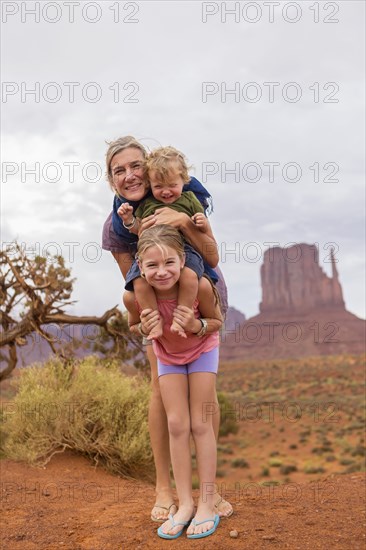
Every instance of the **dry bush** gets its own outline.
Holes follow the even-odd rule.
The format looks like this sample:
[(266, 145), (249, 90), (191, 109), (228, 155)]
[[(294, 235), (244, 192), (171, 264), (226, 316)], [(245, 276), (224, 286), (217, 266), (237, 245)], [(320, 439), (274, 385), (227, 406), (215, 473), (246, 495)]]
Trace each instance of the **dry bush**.
[(5, 433), (3, 450), (8, 458), (41, 464), (47, 463), (53, 454), (69, 449), (86, 455), (96, 463), (100, 463), (110, 471), (123, 476), (142, 479), (150, 479), (154, 470), (148, 430), (147, 414), (150, 390), (148, 381), (141, 376), (129, 377), (122, 375), (116, 363), (101, 366), (100, 360), (95, 357), (88, 357), (76, 363), (66, 365), (58, 359), (52, 359), (42, 366), (27, 367), (19, 378), (18, 394), (5, 410), (3, 429)]

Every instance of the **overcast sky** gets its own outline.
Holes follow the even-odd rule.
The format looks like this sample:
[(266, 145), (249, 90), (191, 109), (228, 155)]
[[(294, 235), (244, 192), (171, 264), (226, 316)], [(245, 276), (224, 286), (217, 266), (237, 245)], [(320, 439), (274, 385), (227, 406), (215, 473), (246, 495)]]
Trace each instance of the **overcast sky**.
[(267, 244), (318, 243), (321, 268), (330, 276), (329, 250), (333, 242), (347, 310), (365, 318), (364, 165), (364, 1), (319, 2), (100, 2), (2, 2), (2, 243), (15, 239), (42, 253), (63, 253), (77, 280), (73, 297), (78, 301), (72, 311), (79, 314), (98, 314), (120, 302), (123, 281), (110, 253), (100, 251), (102, 225), (111, 208), (113, 196), (104, 178), (105, 142), (130, 133), (151, 148), (161, 145), (173, 145), (184, 152), (193, 166), (192, 173), (207, 185), (215, 201), (211, 221), (221, 252), (221, 264), (229, 289), (229, 302), (249, 316), (258, 314), (261, 297), (260, 270)]

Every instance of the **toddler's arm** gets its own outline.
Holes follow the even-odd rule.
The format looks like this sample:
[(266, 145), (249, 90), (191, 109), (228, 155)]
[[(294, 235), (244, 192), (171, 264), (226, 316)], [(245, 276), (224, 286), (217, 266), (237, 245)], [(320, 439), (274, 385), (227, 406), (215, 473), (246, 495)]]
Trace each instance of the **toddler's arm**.
[(121, 204), (117, 211), (118, 214), (121, 218), (123, 222), (125, 228), (129, 230), (130, 233), (138, 234), (140, 226), (140, 220), (133, 215), (133, 207), (127, 202)]
[(191, 218), (192, 220), (200, 231), (204, 233), (208, 233), (210, 226), (210, 225), (206, 216), (202, 213), (195, 213)]

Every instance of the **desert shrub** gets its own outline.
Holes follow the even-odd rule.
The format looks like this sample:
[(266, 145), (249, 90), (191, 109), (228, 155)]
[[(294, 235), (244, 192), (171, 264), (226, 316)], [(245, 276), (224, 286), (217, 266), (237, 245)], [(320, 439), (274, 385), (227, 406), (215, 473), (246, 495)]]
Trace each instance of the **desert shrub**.
[(298, 471), (297, 470), (297, 466), (292, 464), (284, 464), (280, 466), (280, 470), (279, 470), (282, 475), (286, 475), (292, 472)]
[(329, 455), (325, 458), (326, 462), (334, 462), (336, 460), (336, 456), (331, 454), (332, 455)]
[(346, 466), (355, 464), (355, 461), (351, 459), (347, 458), (342, 458), (339, 460), (339, 464)]
[(230, 455), (234, 454), (234, 452), (232, 448), (228, 445), (224, 445), (218, 444), (217, 449), (217, 451), (222, 453), (225, 454), (230, 454)]
[(304, 473), (309, 474), (325, 473), (326, 470), (322, 467), (320, 466), (310, 465), (311, 464), (304, 466)]
[(347, 474), (358, 472), (363, 470), (365, 468), (361, 466), (363, 465), (362, 464), (356, 463), (353, 464), (348, 466), (345, 471), (344, 473), (349, 473)]
[(235, 408), (230, 400), (224, 392), (218, 392), (217, 394), (220, 410), (220, 419), (219, 436), (225, 436), (231, 433), (236, 434), (239, 428), (238, 421)]
[(282, 466), (282, 459), (278, 458), (270, 458), (268, 463), (270, 467), (278, 467)]
[(358, 456), (365, 457), (366, 455), (366, 448), (362, 445), (358, 445), (352, 449), (351, 454), (353, 456)]
[(89, 357), (77, 362), (66, 366), (57, 359), (52, 359), (42, 366), (33, 366), (23, 370), (19, 380), (18, 392), (13, 400), (14, 412), (7, 416), (4, 428), (6, 434), (4, 450), (8, 458), (35, 463), (46, 463), (54, 453), (69, 449), (86, 455), (96, 463), (100, 463), (114, 473), (129, 477), (150, 479), (153, 469), (153, 461), (149, 438), (147, 415), (150, 388), (147, 381), (141, 377), (127, 377), (121, 373), (116, 362), (101, 366), (97, 357)]
[(231, 463), (232, 467), (237, 468), (248, 468), (250, 467), (248, 462), (243, 458), (235, 458)]

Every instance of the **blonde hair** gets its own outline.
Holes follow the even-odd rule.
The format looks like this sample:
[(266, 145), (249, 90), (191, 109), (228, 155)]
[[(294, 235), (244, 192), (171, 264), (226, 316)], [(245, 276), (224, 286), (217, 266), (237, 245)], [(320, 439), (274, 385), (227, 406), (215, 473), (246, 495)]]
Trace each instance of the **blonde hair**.
[(187, 164), (185, 156), (178, 150), (171, 146), (166, 147), (162, 147), (154, 150), (148, 155), (146, 162), (146, 171), (148, 173), (153, 171), (156, 178), (160, 183), (166, 183), (173, 168), (177, 170), (185, 184), (190, 181), (190, 177), (187, 172), (190, 168)]
[(130, 148), (134, 148), (139, 150), (142, 154), (144, 161), (147, 156), (147, 152), (144, 146), (140, 143), (132, 136), (125, 136), (119, 138), (116, 140), (107, 143), (108, 147), (106, 154), (106, 178), (112, 190), (114, 190), (113, 184), (113, 180), (110, 166), (113, 158), (116, 154), (126, 149)]
[(160, 224), (145, 230), (141, 235), (138, 241), (137, 248), (137, 257), (140, 262), (142, 262), (144, 253), (150, 248), (156, 246), (161, 250), (163, 254), (166, 254), (166, 249), (170, 248), (177, 252), (180, 259), (184, 259), (184, 242), (182, 236), (177, 229), (169, 225)]

